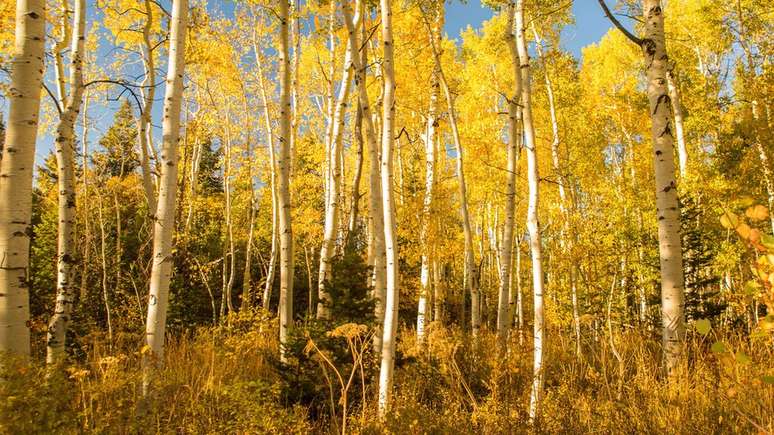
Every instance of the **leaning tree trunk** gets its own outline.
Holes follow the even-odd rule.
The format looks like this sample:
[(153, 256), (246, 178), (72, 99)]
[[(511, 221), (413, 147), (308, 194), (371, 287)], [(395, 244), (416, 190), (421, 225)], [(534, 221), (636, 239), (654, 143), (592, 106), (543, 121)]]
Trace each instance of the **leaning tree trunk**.
[(16, 0), (16, 26), (14, 54), (11, 64), (11, 85), (8, 93), (10, 104), (4, 146), (0, 151), (0, 256), (4, 259), (0, 267), (0, 351), (28, 358), (30, 351), (29, 310), (29, 250), (31, 230), (32, 184), (44, 62), (45, 28), (45, 2), (41, 0)]
[(524, 0), (517, 0), (515, 19), (517, 46), (523, 76), (522, 81), (521, 103), (523, 108), (523, 120), (525, 135), (525, 149), (527, 154), (529, 191), (527, 221), (527, 228), (529, 232), (529, 244), (531, 253), (532, 265), (534, 315), (533, 328), (533, 380), (531, 389), (530, 408), (529, 413), (531, 421), (535, 419), (542, 394), (543, 382), (543, 349), (544, 341), (543, 280), (541, 236), (538, 217), (539, 197), (539, 179), (535, 132), (532, 115), (530, 65), (525, 32), (524, 5)]
[[(58, 194), (57, 293), (54, 313), (48, 325), (47, 338), (47, 364), (53, 364), (61, 361), (64, 356), (66, 334), (75, 298), (76, 288), (73, 274), (77, 249), (74, 240), (74, 233), (76, 216), (75, 139), (74, 134), (75, 124), (82, 104), (84, 88), (83, 77), (83, 57), (84, 53), (86, 4), (84, 0), (76, 0), (73, 21), (70, 72), (71, 96), (60, 100), (62, 111), (57, 129), (56, 143)], [(68, 15), (64, 15), (61, 19), (66, 20)]]
[(144, 359), (144, 386), (147, 393), (151, 363), (163, 363), (166, 319), (170, 282), (172, 270), (172, 244), (176, 203), (178, 150), (178, 143), (180, 124), (180, 114), (183, 90), (185, 45), (187, 26), (188, 0), (173, 0), (169, 49), (169, 62), (167, 72), (162, 129), (163, 141), (161, 157), (163, 161), (159, 186), (159, 195), (154, 227), (153, 248), (153, 260), (149, 288), (148, 312), (146, 324), (146, 339), (149, 352)]
[(661, 280), (661, 290), (664, 363), (669, 374), (673, 375), (683, 353), (685, 336), (684, 315), (684, 282), (682, 262), (682, 249), (680, 231), (680, 218), (675, 177), (674, 158), (674, 140), (671, 127), (671, 101), (668, 93), (667, 84), (668, 55), (666, 50), (664, 28), (664, 18), (660, 0), (643, 0), (643, 11), (645, 22), (645, 31), (642, 46), (647, 73), (647, 91), (652, 123), (651, 131), (654, 150), (654, 159)]
[(507, 343), (507, 336), (511, 321), (510, 308), (512, 298), (510, 289), (512, 268), (513, 234), (515, 215), (515, 195), (516, 171), (519, 158), (519, 151), (521, 135), (521, 110), (519, 106), (522, 90), (519, 55), (513, 30), (513, 9), (506, 9), (507, 18), (506, 33), (505, 37), (511, 59), (514, 81), (513, 93), (508, 100), (508, 123), (509, 139), (507, 151), (505, 220), (500, 258), (500, 280), (498, 304), (497, 333), (501, 350), (505, 351)]
[[(327, 201), (322, 244), (320, 252), (318, 283), (319, 300), (317, 310), (317, 319), (329, 319), (331, 307), (333, 302), (327, 289), (327, 285), (331, 279), (332, 260), (335, 248), (335, 241), (339, 226), (341, 202), (342, 197), (340, 193), (341, 187), (343, 146), (342, 139), (346, 121), (346, 110), (349, 97), (353, 66), (353, 59), (358, 55), (349, 45), (346, 50), (341, 85), (336, 101), (329, 146), (330, 152), (328, 156), (329, 180)], [(355, 29), (359, 24), (359, 13), (355, 19)]]
[(264, 79), (263, 64), (261, 55), (258, 49), (257, 40), (253, 32), (253, 50), (256, 60), (260, 94), (263, 107), (263, 115), (265, 132), (267, 140), (267, 146), (269, 151), (270, 177), (270, 186), (272, 198), (272, 240), (270, 256), (262, 299), (262, 305), (264, 309), (268, 310), (270, 306), (271, 294), (274, 285), (275, 277), (276, 263), (279, 256), (278, 246), (279, 244), (279, 227), (278, 223), (279, 217), (279, 202), (277, 182), (277, 167), (275, 154), (274, 135), (269, 109), (268, 100)]
[(669, 65), (666, 70), (667, 86), (671, 102), (674, 119), (675, 134), (678, 147), (678, 156), (680, 179), (684, 180), (688, 171), (688, 154), (685, 137), (684, 118), (684, 114), (682, 106), (682, 100), (679, 88), (679, 84), (674, 74), (674, 65)]
[[(384, 305), (386, 294), (386, 263), (384, 217), (382, 195), (382, 185), (380, 173), (379, 143), (374, 125), (366, 83), (366, 73), (367, 63), (365, 59), (354, 55), (353, 59), (357, 73), (355, 77), (355, 85), (358, 91), (358, 99), (363, 115), (369, 161), (369, 182), (370, 186), (369, 199), (369, 215), (371, 231), (369, 251), (373, 268), (373, 293), (375, 301), (375, 318), (374, 351), (378, 353), (382, 352), (382, 327), (384, 319)], [(350, 50), (359, 46), (353, 21), (348, 3), (344, 2), (343, 7), (344, 16), (348, 31)], [(365, 17), (362, 12), (363, 5), (359, 0), (357, 4), (361, 17)]]
[[(436, 64), (431, 79), (431, 92), (424, 139), (426, 160), (425, 177), (425, 191), (423, 201), (422, 218), (420, 230), (421, 259), (420, 280), (420, 291), (418, 303), (417, 324), (417, 343), (420, 347), (424, 344), (426, 319), (428, 312), (428, 304), (427, 300), (431, 292), (430, 271), (432, 247), (430, 245), (430, 238), (431, 216), (436, 165), (435, 152), (436, 128), (438, 124), (438, 101), (440, 90), (438, 75), (438, 68)], [(430, 43), (435, 47), (439, 47), (441, 42), (441, 30), (443, 26), (445, 12), (443, 3), (439, 2), (433, 10), (434, 16), (433, 28), (428, 27)]]
[(383, 56), (382, 68), (384, 79), (382, 115), (382, 148), (381, 177), (384, 219), (384, 234), (386, 258), (386, 296), (385, 300), (383, 337), (379, 383), (378, 416), (383, 419), (386, 415), (391, 403), (395, 354), (395, 339), (397, 330), (399, 286), (398, 252), (395, 201), (393, 186), (393, 144), (395, 105), (394, 51), (392, 29), (392, 0), (380, 0), (382, 24), (382, 34)]
[[(551, 82), (547, 67), (547, 63), (542, 50), (542, 42), (533, 21), (532, 28), (536, 43), (536, 51), (542, 63), (549, 106), (549, 111), (552, 129), (551, 153), (553, 170), (558, 181), (558, 189), (560, 200), (559, 206), (562, 219), (562, 225), (560, 235), (560, 247), (562, 254), (565, 258), (571, 258), (574, 237), (571, 235), (570, 216), (568, 208), (567, 187), (567, 178), (563, 175), (560, 160), (560, 153), (559, 149), (560, 141), (557, 114), (552, 82)], [(568, 277), (571, 295), (573, 326), (575, 334), (575, 349), (577, 358), (581, 356), (581, 343), (580, 326), (575, 269), (575, 265), (571, 263), (568, 267)]]
[(460, 210), (463, 221), (465, 278), (466, 287), (471, 295), (471, 321), (473, 336), (477, 338), (480, 326), (480, 299), (475, 277), (476, 269), (473, 248), (473, 233), (471, 227), (470, 215), (468, 210), (467, 193), (464, 171), (464, 150), (462, 146), (456, 119), (456, 113), (452, 96), (442, 68), (440, 55), (434, 41), (431, 40), (436, 71), (445, 95), (452, 134), (457, 153), (456, 158), (456, 166), (459, 182)]
[(155, 213), (157, 205), (150, 161), (151, 148), (153, 148), (151, 127), (152, 115), (155, 93), (155, 62), (153, 58), (153, 47), (150, 34), (153, 24), (153, 13), (150, 0), (144, 0), (144, 11), (146, 15), (146, 20), (142, 31), (143, 41), (141, 48), (145, 75), (140, 92), (143, 96), (143, 104), (139, 121), (139, 129), (138, 136), (140, 148), (140, 163), (143, 187), (147, 201), (149, 215)]
[(280, 69), (279, 73), (280, 83), (280, 137), (278, 192), (278, 204), (280, 247), (280, 288), (279, 317), (280, 329), (279, 333), (281, 361), (286, 362), (286, 349), (288, 337), (288, 329), (292, 326), (293, 318), (293, 290), (294, 256), (293, 237), (291, 219), (291, 205), (289, 176), (291, 167), (290, 154), (291, 113), (290, 94), (290, 67), (288, 30), (289, 20), (289, 1), (281, 0), (279, 9), (280, 27)]

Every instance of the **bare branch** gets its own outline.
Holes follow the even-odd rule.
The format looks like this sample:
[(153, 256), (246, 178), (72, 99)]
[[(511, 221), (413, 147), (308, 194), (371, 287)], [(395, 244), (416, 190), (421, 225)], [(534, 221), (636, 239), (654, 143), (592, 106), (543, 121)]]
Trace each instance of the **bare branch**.
[(598, 1), (604, 12), (607, 17), (617, 29), (621, 31), (626, 37), (640, 47), (642, 44), (642, 40), (633, 35), (629, 30), (625, 28), (611, 12), (604, 0), (598, 0)]

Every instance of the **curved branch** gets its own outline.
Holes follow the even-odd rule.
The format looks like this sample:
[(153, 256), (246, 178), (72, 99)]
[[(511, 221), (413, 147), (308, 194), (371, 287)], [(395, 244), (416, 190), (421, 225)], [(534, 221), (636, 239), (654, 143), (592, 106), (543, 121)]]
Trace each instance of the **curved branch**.
[(604, 0), (598, 0), (599, 3), (604, 12), (607, 17), (617, 29), (621, 31), (627, 38), (640, 47), (642, 44), (642, 40), (633, 35), (629, 30), (625, 28), (611, 12)]

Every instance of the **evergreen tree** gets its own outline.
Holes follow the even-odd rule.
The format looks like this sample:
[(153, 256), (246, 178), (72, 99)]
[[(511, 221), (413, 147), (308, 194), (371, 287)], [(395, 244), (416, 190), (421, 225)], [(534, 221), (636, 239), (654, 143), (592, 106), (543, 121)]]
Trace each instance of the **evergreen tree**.
[(115, 114), (113, 124), (99, 141), (102, 150), (94, 155), (93, 161), (104, 170), (105, 176), (118, 176), (122, 177), (134, 171), (139, 165), (138, 155), (135, 149), (137, 142), (137, 131), (136, 124), (130, 103), (125, 99), (124, 102)]

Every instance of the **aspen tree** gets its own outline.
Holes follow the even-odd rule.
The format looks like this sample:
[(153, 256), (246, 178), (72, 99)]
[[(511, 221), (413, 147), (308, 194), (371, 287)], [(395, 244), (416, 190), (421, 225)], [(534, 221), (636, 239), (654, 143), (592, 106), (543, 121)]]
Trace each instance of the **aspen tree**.
[(149, 354), (145, 354), (144, 363), (146, 369), (144, 383), (146, 390), (149, 382), (149, 369), (152, 362), (163, 363), (167, 308), (172, 267), (172, 246), (176, 201), (178, 154), (178, 145), (185, 62), (184, 58), (188, 18), (188, 0), (174, 0), (170, 25), (169, 57), (167, 73), (162, 127), (163, 141), (161, 157), (163, 163), (159, 185), (158, 203), (154, 226), (153, 249), (153, 258), (149, 288), (148, 312), (146, 324), (146, 337)]
[(533, 380), (531, 389), (529, 414), (530, 420), (534, 420), (542, 397), (543, 381), (544, 377), (543, 368), (544, 326), (542, 253), (540, 226), (538, 218), (539, 196), (539, 181), (537, 153), (532, 111), (531, 92), (530, 63), (525, 32), (524, 0), (517, 0), (515, 10), (516, 41), (522, 73), (521, 103), (522, 107), (524, 131), (524, 145), (527, 155), (529, 193), (528, 202), (527, 225), (532, 263), (533, 295), (534, 312), (533, 329)]
[(45, 26), (45, 2), (41, 0), (16, 0), (15, 42), (11, 67), (11, 84), (8, 95), (10, 101), (7, 126), (0, 161), (0, 256), (3, 260), (0, 267), (0, 351), (27, 358), (30, 352), (29, 309), (29, 251), (31, 228), (32, 184), (44, 62)]
[(507, 98), (508, 108), (508, 134), (506, 176), (506, 190), (505, 219), (503, 233), (503, 240), (500, 254), (499, 287), (498, 302), (497, 335), (501, 350), (505, 350), (508, 331), (511, 323), (510, 307), (512, 298), (510, 292), (512, 267), (513, 235), (515, 211), (515, 195), (516, 173), (519, 156), (521, 133), (521, 111), (519, 103), (522, 91), (522, 85), (519, 55), (513, 30), (513, 20), (514, 16), (512, 8), (507, 8), (505, 41), (510, 54), (514, 81), (513, 93)]
[(393, 144), (395, 104), (394, 50), (392, 28), (392, 0), (380, 0), (383, 56), (382, 69), (384, 82), (382, 112), (382, 144), (381, 177), (384, 220), (384, 233), (386, 260), (386, 295), (385, 299), (382, 347), (379, 383), (378, 414), (380, 418), (384, 419), (391, 404), (394, 366), (395, 360), (395, 344), (398, 316), (399, 277), (395, 198), (393, 187)]
[(431, 39), (431, 46), (438, 78), (445, 95), (449, 120), (452, 131), (452, 135), (456, 151), (456, 166), (460, 199), (460, 212), (463, 222), (464, 244), (464, 263), (465, 267), (464, 276), (466, 288), (471, 293), (471, 323), (473, 336), (477, 338), (481, 322), (480, 297), (475, 275), (476, 269), (473, 247), (473, 235), (468, 204), (468, 198), (464, 168), (464, 153), (457, 124), (456, 114), (453, 98), (442, 68), (439, 50), (434, 39)]
[[(366, 76), (367, 60), (364, 47), (360, 57), (354, 55), (353, 60), (357, 72), (355, 76), (355, 83), (358, 93), (358, 101), (362, 111), (369, 162), (369, 225), (371, 229), (369, 239), (369, 262), (373, 267), (372, 285), (375, 302), (375, 321), (374, 348), (375, 352), (382, 353), (382, 327), (384, 320), (384, 306), (386, 290), (386, 263), (384, 221), (380, 167), (379, 143), (374, 122), (374, 116), (372, 112), (366, 84)], [(350, 48), (361, 46), (357, 39), (354, 25), (348, 3), (344, 1), (343, 6), (345, 21), (348, 31)], [(364, 12), (364, 4), (360, 1), (356, 1), (361, 17), (365, 17)]]
[[(557, 113), (553, 88), (542, 46), (542, 41), (533, 21), (532, 28), (536, 43), (536, 52), (542, 63), (545, 83), (547, 93), (552, 132), (551, 152), (553, 169), (558, 181), (558, 189), (560, 201), (559, 206), (562, 219), (562, 225), (560, 235), (560, 248), (563, 256), (568, 259), (573, 250), (572, 245), (573, 236), (571, 235), (570, 216), (568, 209), (568, 204), (566, 180), (561, 167), (559, 146), (560, 142)], [(571, 263), (568, 266), (568, 277), (571, 294), (573, 326), (575, 334), (575, 344), (576, 356), (581, 356), (581, 341), (580, 322), (575, 271), (575, 265)]]
[(270, 189), (272, 201), (272, 241), (269, 262), (266, 274), (266, 279), (263, 292), (262, 303), (263, 308), (268, 310), (271, 298), (271, 291), (274, 285), (276, 265), (277, 260), (279, 256), (279, 227), (278, 223), (279, 217), (279, 202), (277, 180), (277, 169), (274, 140), (274, 131), (272, 126), (268, 99), (265, 85), (263, 67), (263, 59), (258, 47), (254, 28), (253, 35), (253, 50), (256, 60), (260, 96), (263, 107), (263, 116), (265, 133), (267, 140), (267, 147), (269, 151), (270, 179)]
[(281, 0), (279, 9), (280, 29), (280, 70), (279, 74), (280, 82), (280, 117), (278, 193), (278, 204), (280, 247), (280, 299), (279, 303), (280, 343), (280, 352), (282, 361), (286, 363), (286, 348), (288, 336), (288, 329), (292, 326), (293, 318), (293, 294), (294, 252), (291, 213), (290, 182), (289, 177), (291, 165), (290, 156), (290, 137), (291, 123), (289, 38), (288, 34), (289, 18), (289, 1)]
[(667, 76), (669, 61), (665, 43), (664, 18), (660, 0), (642, 0), (644, 24), (644, 34), (642, 39), (636, 37), (623, 27), (611, 13), (603, 0), (598, 1), (608, 17), (619, 30), (642, 49), (646, 67), (647, 85), (647, 93), (652, 124), (651, 131), (653, 143), (660, 266), (661, 287), (662, 343), (665, 368), (670, 376), (674, 374), (683, 354), (685, 337), (684, 312), (684, 286), (682, 250), (680, 231), (680, 215), (675, 177), (674, 156), (674, 138), (672, 132), (672, 104), (668, 93)]
[[(423, 200), (422, 217), (420, 232), (421, 257), (420, 276), (420, 289), (417, 318), (417, 344), (422, 347), (425, 337), (425, 325), (428, 312), (428, 298), (431, 291), (430, 276), (431, 254), (430, 237), (431, 214), (433, 199), (433, 191), (435, 183), (436, 161), (435, 155), (436, 143), (436, 128), (438, 124), (438, 103), (440, 88), (438, 73), (438, 66), (436, 65), (431, 76), (430, 89), (431, 93), (424, 136), (425, 154), (426, 159), (425, 170), (425, 191)], [(427, 16), (422, 16), (428, 29), (428, 36), (435, 47), (440, 46), (445, 11), (443, 2), (436, 2), (431, 12), (433, 19), (432, 28), (427, 22)]]
[(146, 20), (142, 30), (142, 40), (141, 49), (145, 74), (140, 91), (143, 97), (143, 104), (138, 123), (139, 127), (138, 136), (140, 148), (140, 162), (143, 187), (150, 216), (155, 213), (157, 204), (155, 190), (150, 163), (150, 156), (153, 146), (151, 124), (155, 93), (155, 83), (156, 71), (153, 53), (153, 46), (150, 35), (153, 24), (153, 12), (150, 0), (144, 0), (144, 11), (146, 15)]
[[(76, 213), (75, 144), (75, 124), (82, 104), (84, 91), (83, 70), (83, 63), (85, 36), (86, 10), (85, 0), (75, 0), (71, 41), (70, 84), (70, 95), (62, 94), (58, 103), (61, 111), (56, 140), (58, 195), (57, 289), (57, 294), (54, 313), (48, 325), (47, 338), (47, 364), (53, 364), (61, 361), (64, 355), (65, 338), (75, 298), (75, 285), (72, 267), (76, 264), (76, 246), (74, 242), (74, 236)], [(64, 13), (61, 20), (68, 20), (68, 14)], [(63, 59), (61, 55), (55, 57), (59, 61)]]
[[(333, 302), (325, 284), (331, 280), (331, 263), (334, 253), (334, 244), (339, 227), (340, 211), (342, 197), (340, 193), (341, 189), (343, 146), (342, 140), (346, 121), (346, 111), (349, 97), (353, 67), (353, 60), (357, 55), (349, 44), (346, 49), (340, 90), (335, 102), (330, 141), (328, 167), (330, 173), (324, 227), (323, 240), (320, 252), (320, 262), (318, 279), (319, 299), (317, 310), (317, 319), (328, 319), (330, 315), (330, 309)], [(359, 27), (360, 14), (355, 17), (355, 28)]]
[(676, 76), (674, 72), (675, 66), (672, 64), (667, 66), (666, 73), (667, 86), (672, 108), (675, 131), (675, 137), (677, 144), (680, 180), (684, 180), (687, 175), (688, 159), (689, 159), (685, 137), (684, 116), (682, 105), (682, 98)]

